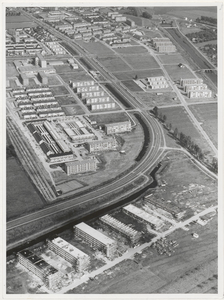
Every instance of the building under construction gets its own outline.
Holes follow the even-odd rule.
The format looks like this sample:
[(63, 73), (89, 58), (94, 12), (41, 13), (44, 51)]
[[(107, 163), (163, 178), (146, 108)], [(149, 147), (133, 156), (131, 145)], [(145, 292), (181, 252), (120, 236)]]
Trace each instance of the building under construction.
[(141, 233), (137, 231), (126, 225), (118, 220), (107, 214), (101, 217), (100, 216), (100, 221), (104, 224), (108, 225), (109, 227), (118, 232), (126, 237), (133, 243), (137, 243), (141, 237)]

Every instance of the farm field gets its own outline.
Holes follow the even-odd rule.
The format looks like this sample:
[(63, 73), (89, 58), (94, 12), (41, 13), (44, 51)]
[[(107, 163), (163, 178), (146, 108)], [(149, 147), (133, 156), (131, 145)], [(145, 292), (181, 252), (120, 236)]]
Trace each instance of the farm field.
[(130, 91), (137, 92), (143, 91), (133, 80), (129, 80), (127, 81), (122, 81), (122, 82)]
[(70, 93), (69, 92), (64, 86), (57, 86), (52, 89), (52, 93), (56, 96), (66, 95)]
[(137, 55), (127, 56), (123, 58), (128, 62), (126, 63), (130, 64), (133, 68), (133, 69), (137, 70), (146, 69), (154, 69), (159, 67), (159, 66), (155, 60), (151, 55), (147, 54), (143, 55)]
[(27, 27), (36, 27), (37, 25), (36, 23), (32, 22), (26, 17), (22, 15), (18, 16), (7, 16), (6, 19), (6, 29), (22, 28)]
[(168, 12), (166, 14), (179, 17), (179, 18), (181, 17), (185, 18), (186, 16), (194, 20), (199, 17), (203, 16), (214, 17), (212, 18), (217, 18), (217, 13), (212, 11), (203, 10), (199, 10), (195, 9), (193, 10), (188, 10)]
[(133, 46), (131, 47), (115, 48), (114, 49), (117, 53), (122, 54), (131, 54), (142, 53), (146, 53), (147, 51), (147, 49), (141, 46)]
[(164, 66), (172, 80), (175, 81), (180, 80), (181, 78), (185, 79), (186, 78), (195, 78), (195, 75), (187, 68), (181, 68), (177, 66), (179, 65), (164, 65)]
[(162, 90), (158, 96), (156, 92), (148, 92), (150, 93), (142, 92), (138, 92), (134, 94), (143, 102), (145, 106), (149, 108), (153, 108), (154, 106), (173, 105), (180, 104), (180, 102), (178, 98), (176, 100), (172, 98), (174, 98), (176, 97), (176, 93), (172, 92), (164, 92), (163, 94)]
[(141, 79), (148, 77), (159, 76), (164, 76), (164, 74), (162, 70), (160, 69), (151, 69), (149, 70), (139, 70), (124, 72), (119, 72), (113, 73), (116, 78), (123, 81), (130, 80), (134, 79), (137, 74), (137, 76), (140, 80)]
[(76, 42), (76, 43), (85, 48), (88, 52), (92, 54), (96, 54), (98, 57), (105, 56), (113, 55), (114, 53), (111, 49), (103, 44), (104, 43), (98, 42), (92, 42), (86, 43), (83, 41), (79, 41), (81, 40), (77, 41)]
[(166, 55), (166, 54), (164, 55), (157, 55), (157, 56), (160, 60), (162, 64), (167, 65), (176, 65), (176, 66), (180, 63), (181, 63), (185, 64), (186, 62), (182, 56), (180, 55), (182, 54), (172, 54)]
[(189, 107), (199, 122), (202, 122), (202, 126), (216, 147), (218, 146), (218, 111), (217, 104), (215, 103), (209, 103), (211, 104), (206, 104), (190, 105)]
[(146, 34), (143, 36), (147, 37), (152, 38), (158, 37), (161, 37), (160, 33), (156, 32), (158, 31), (150, 30), (144, 30), (142, 31)]
[(72, 72), (68, 73), (60, 74), (60, 76), (63, 80), (65, 82), (68, 84), (70, 80), (72, 81), (87, 80), (91, 80), (92, 78), (83, 71), (81, 71), (78, 73)]
[(199, 133), (192, 123), (190, 118), (187, 113), (183, 107), (174, 107), (170, 108), (163, 108), (159, 109), (159, 113), (161, 111), (163, 115), (165, 114), (167, 118), (167, 123), (171, 123), (173, 129), (177, 128), (179, 133), (181, 132), (188, 136), (189, 134), (191, 138), (199, 147), (200, 147), (205, 155), (209, 158), (213, 153), (207, 143)]
[(110, 56), (108, 57), (99, 57), (98, 60), (102, 66), (103, 66), (108, 70), (111, 72), (114, 72), (127, 71), (132, 69), (120, 58), (115, 56)]
[(14, 218), (35, 210), (42, 208), (44, 204), (42, 200), (27, 176), (21, 165), (19, 164), (15, 158), (11, 158), (6, 161), (6, 194), (7, 204), (6, 208), (7, 214), (7, 220)]

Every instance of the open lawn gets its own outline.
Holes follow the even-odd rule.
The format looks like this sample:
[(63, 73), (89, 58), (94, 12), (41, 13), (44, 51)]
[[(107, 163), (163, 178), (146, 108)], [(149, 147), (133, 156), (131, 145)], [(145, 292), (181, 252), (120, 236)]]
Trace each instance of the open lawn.
[(69, 64), (66, 64), (62, 65), (54, 66), (54, 69), (55, 67), (57, 73), (60, 74), (68, 73), (72, 72), (70, 73), (76, 73), (80, 71), (78, 70), (74, 70)]
[(33, 185), (28, 178), (25, 172), (20, 164), (19, 164), (15, 158), (11, 158), (6, 161), (6, 179), (7, 207), (6, 206), (7, 214), (7, 220), (14, 218), (35, 210), (42, 208), (45, 205), (39, 195)]
[(162, 64), (167, 65), (179, 65), (177, 64), (181, 63), (185, 64), (186, 62), (182, 56), (180, 55), (182, 54), (168, 54), (170, 55), (165, 54), (163, 55), (157, 55), (157, 56), (160, 60)]
[(61, 83), (57, 77), (58, 76), (52, 75), (54, 76), (50, 75), (52, 76), (48, 76), (48, 85), (51, 86), (56, 86), (61, 85)]
[(116, 78), (123, 81), (134, 79), (137, 74), (137, 76), (140, 80), (141, 79), (148, 77), (159, 76), (164, 76), (164, 74), (162, 70), (160, 69), (152, 69), (148, 70), (138, 70), (125, 72), (121, 72), (113, 73)]
[(88, 80), (92, 80), (92, 78), (83, 71), (81, 71), (78, 73), (72, 72), (68, 73), (60, 74), (60, 76), (63, 80), (64, 81), (67, 83), (69, 83), (70, 79), (71, 81)]
[(131, 91), (135, 92), (144, 91), (132, 80), (128, 80), (130, 81), (123, 81), (122, 83)]
[(30, 22), (30, 19), (23, 15), (19, 15), (21, 16), (7, 16), (6, 19), (6, 29), (20, 28), (29, 27), (36, 27), (37, 25), (36, 23), (32, 22)]
[(15, 80), (11, 79), (9, 80), (10, 86), (13, 90), (14, 89), (18, 88), (18, 86)]
[(9, 77), (14, 77), (18, 75), (19, 74), (15, 67), (13, 63), (9, 62), (7, 62), (6, 65), (6, 75), (7, 79)]
[(98, 60), (102, 66), (103, 66), (108, 70), (111, 72), (127, 71), (132, 69), (120, 58), (115, 56), (109, 56), (107, 57), (99, 57)]
[(74, 97), (66, 95), (64, 96), (57, 96), (56, 99), (58, 101), (59, 105), (64, 105), (73, 104), (77, 104), (77, 103)]
[(116, 48), (114, 49), (117, 53), (124, 54), (131, 54), (142, 53), (146, 53), (147, 51), (147, 49), (141, 46), (133, 46), (131, 47)]
[(151, 55), (147, 54), (143, 55), (137, 55), (127, 56), (123, 58), (136, 70), (147, 69), (154, 69), (159, 67), (159, 66), (155, 60)]
[(180, 103), (179, 99), (177, 98), (176, 100), (172, 99), (176, 97), (176, 93), (172, 92), (160, 92), (163, 94), (158, 96), (156, 92), (143, 93), (139, 92), (140, 93), (136, 93), (137, 97), (149, 108), (151, 108), (155, 106), (171, 105), (175, 105)]
[(62, 108), (63, 110), (67, 116), (78, 115), (84, 114), (84, 109), (83, 111), (82, 107), (77, 104), (74, 105), (64, 106), (62, 106)]
[(195, 76), (187, 67), (183, 68), (178, 67), (178, 63), (177, 65), (164, 65), (164, 66), (172, 80), (175, 81), (182, 79), (189, 78), (195, 78)]
[(129, 120), (129, 118), (127, 114), (125, 113), (108, 113), (108, 114), (90, 115), (88, 116), (91, 121), (96, 121), (98, 125), (113, 123), (125, 121)]
[(143, 36), (147, 37), (152, 38), (158, 37), (161, 37), (161, 34), (158, 32), (154, 30), (144, 30), (142, 31), (146, 34)]
[(63, 86), (57, 86), (53, 88), (52, 87), (52, 92), (55, 96), (59, 96), (60, 94), (60, 96), (69, 94), (69, 91)]
[(89, 42), (87, 43), (83, 41), (79, 40), (80, 41), (76, 41), (79, 45), (83, 47), (89, 52), (92, 54), (96, 54), (98, 57), (106, 55), (109, 56), (109, 55), (113, 55), (114, 53), (111, 49), (103, 44), (104, 43), (98, 42)]
[(206, 155), (208, 155), (212, 153), (210, 148), (207, 143), (204, 139), (199, 133), (192, 123), (191, 120), (186, 111), (183, 107), (174, 107), (170, 108), (160, 108), (159, 111), (160, 112), (164, 115), (165, 114), (167, 118), (167, 123), (171, 123), (173, 129), (177, 128), (179, 133), (181, 132), (188, 136), (190, 136), (193, 141), (199, 146)]
[(189, 107), (199, 122), (201, 122), (203, 128), (206, 132), (216, 147), (218, 146), (218, 115), (217, 104), (215, 103), (209, 103), (211, 104), (206, 104), (190, 105)]

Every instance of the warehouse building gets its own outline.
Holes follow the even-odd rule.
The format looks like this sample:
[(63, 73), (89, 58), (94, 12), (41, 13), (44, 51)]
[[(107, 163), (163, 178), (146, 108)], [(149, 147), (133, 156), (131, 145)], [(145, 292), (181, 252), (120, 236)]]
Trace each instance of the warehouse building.
[(88, 255), (83, 252), (66, 241), (59, 237), (57, 237), (51, 241), (47, 239), (48, 248), (67, 261), (72, 264), (77, 272), (81, 272), (87, 269), (89, 264), (90, 258)]
[(133, 243), (137, 243), (141, 237), (141, 233), (135, 230), (121, 222), (111, 216), (107, 214), (99, 218), (101, 222), (107, 225), (114, 230), (120, 233), (126, 237)]
[(96, 171), (97, 165), (97, 163), (95, 159), (84, 159), (86, 160), (78, 161), (74, 161), (66, 163), (65, 164), (65, 172), (66, 172), (68, 176), (72, 174), (76, 174), (88, 172), (92, 171)]
[(171, 203), (168, 203), (160, 199), (154, 199), (149, 196), (145, 196), (145, 198), (148, 202), (156, 207), (161, 209), (169, 213), (169, 214), (177, 219), (181, 219), (184, 215), (186, 212), (183, 208), (181, 209), (177, 206)]
[(108, 139), (102, 140), (96, 140), (89, 142), (86, 143), (86, 147), (87, 149), (90, 153), (93, 152), (103, 151), (110, 150), (116, 150), (117, 144), (116, 139), (112, 138)]
[(128, 121), (119, 122), (115, 123), (105, 124), (105, 131), (107, 135), (111, 134), (120, 133), (124, 132), (131, 131), (132, 127), (131, 129), (131, 124), (130, 120)]
[(86, 242), (93, 248), (95, 248), (103, 252), (109, 258), (113, 258), (114, 255), (117, 247), (117, 245), (116, 241), (115, 241), (98, 231), (83, 222), (78, 224), (73, 227), (74, 229), (75, 236), (82, 239)]
[(199, 84), (203, 84), (203, 80), (199, 78), (189, 78), (187, 79), (180, 79), (180, 84), (182, 87), (186, 87), (184, 86), (187, 85), (192, 84), (190, 85)]
[(128, 206), (123, 207), (123, 211), (128, 215), (140, 221), (150, 225), (153, 228), (151, 229), (159, 230), (163, 225), (163, 221), (162, 221), (156, 217), (153, 216), (141, 209), (131, 204), (127, 205)]
[(191, 98), (208, 98), (212, 97), (212, 91), (208, 89), (204, 89), (206, 90), (199, 90), (189, 91), (188, 93), (188, 97)]
[(19, 263), (41, 279), (46, 285), (49, 289), (54, 289), (61, 285), (60, 283), (61, 281), (61, 273), (56, 269), (41, 258), (34, 254), (29, 250), (22, 250), (17, 254), (18, 256)]

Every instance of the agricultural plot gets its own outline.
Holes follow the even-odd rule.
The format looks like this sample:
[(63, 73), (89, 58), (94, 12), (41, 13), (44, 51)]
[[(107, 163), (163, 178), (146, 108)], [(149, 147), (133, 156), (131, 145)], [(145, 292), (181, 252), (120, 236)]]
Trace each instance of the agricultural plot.
[(121, 82), (131, 91), (136, 92), (144, 91), (138, 86), (140, 85), (138, 85), (132, 80), (127, 80), (129, 81), (125, 81)]
[(217, 18), (217, 13), (210, 10), (211, 11), (203, 10), (196, 10), (198, 9), (190, 10), (184, 10), (183, 8), (183, 11), (177, 11), (167, 12), (168, 15), (176, 16), (180, 18), (181, 17), (185, 18), (186, 16), (194, 20), (199, 17), (204, 16), (212, 17), (213, 18)]
[(23, 169), (19, 164), (16, 159), (11, 158), (6, 161), (6, 171), (7, 182), (6, 186), (7, 202), (7, 220), (11, 219), (26, 213), (42, 208), (44, 205), (39, 195), (35, 189), (33, 185), (28, 178), (27, 175)]
[(190, 118), (187, 113), (183, 107), (173, 107), (171, 108), (163, 108), (159, 109), (163, 115), (165, 114), (167, 118), (167, 123), (171, 123), (173, 129), (177, 128), (179, 133), (181, 132), (188, 136), (192, 137), (191, 138), (202, 150), (208, 156), (212, 154), (211, 150), (207, 143), (199, 133), (192, 123)]
[(86, 49), (89, 53), (94, 54), (96, 54), (98, 57), (102, 56), (106, 56), (113, 55), (114, 53), (111, 49), (103, 44), (104, 43), (98, 42), (91, 42), (87, 43), (82, 41), (76, 41), (79, 45)]
[(159, 68), (159, 66), (153, 57), (148, 54), (144, 54), (146, 55), (137, 55), (127, 56), (123, 58), (128, 62), (126, 63), (129, 63), (133, 68), (133, 69), (137, 70), (146, 69), (152, 69)]
[(178, 65), (180, 63), (185, 64), (186, 62), (182, 56), (180, 55), (182, 54), (172, 54), (166, 55), (167, 54), (163, 55), (157, 55), (157, 56), (160, 60), (163, 65)]
[(142, 31), (146, 34), (144, 36), (146, 37), (153, 38), (157, 37), (161, 37), (160, 33), (156, 32), (158, 31), (148, 30), (144, 30)]
[(6, 19), (6, 29), (22, 28), (27, 27), (35, 27), (38, 25), (35, 23), (30, 21), (26, 16), (22, 15), (18, 16), (7, 16)]
[(140, 79), (148, 77), (160, 76), (164, 76), (164, 74), (162, 70), (160, 69), (151, 69), (149, 70), (139, 70), (124, 72), (119, 72), (113, 73), (116, 78), (123, 81), (131, 80), (135, 78), (136, 76)]
[(169, 75), (173, 81), (177, 81), (181, 79), (190, 78), (195, 78), (195, 75), (187, 68), (181, 68), (177, 66), (179, 65), (164, 65), (164, 66), (167, 71)]
[(124, 54), (131, 54), (142, 53), (146, 53), (147, 51), (147, 49), (141, 46), (133, 46), (131, 47), (116, 48), (114, 49), (117, 53)]
[(111, 72), (127, 71), (132, 69), (121, 59), (121, 58), (113, 56), (110, 56), (106, 57), (99, 57), (98, 60), (103, 67), (104, 67)]
[(56, 96), (66, 95), (70, 93), (69, 92), (64, 86), (56, 86), (58, 87), (54, 87), (52, 90), (52, 93)]
[(202, 123), (201, 125), (208, 135), (216, 147), (218, 146), (218, 115), (217, 104), (215, 103), (209, 103), (211, 104), (206, 104), (190, 105), (189, 107), (197, 119), (198, 121)]

